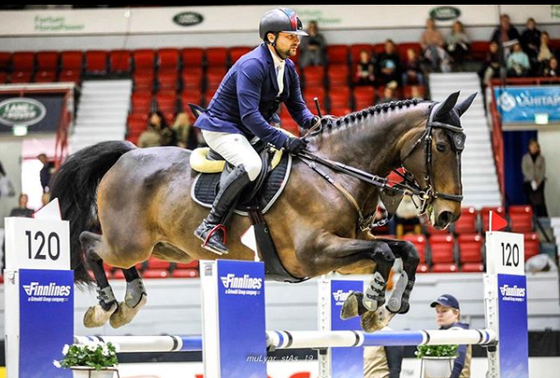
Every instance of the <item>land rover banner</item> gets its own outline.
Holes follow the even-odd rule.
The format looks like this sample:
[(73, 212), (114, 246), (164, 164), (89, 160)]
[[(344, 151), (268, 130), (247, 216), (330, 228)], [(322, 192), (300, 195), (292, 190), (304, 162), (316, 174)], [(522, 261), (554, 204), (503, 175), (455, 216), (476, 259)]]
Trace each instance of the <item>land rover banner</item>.
[(0, 95), (0, 133), (7, 133), (12, 134), (15, 127), (19, 127), (23, 126), (27, 128), (27, 133), (56, 133), (59, 124), (64, 100), (64, 94), (57, 95), (55, 94), (41, 95), (37, 94), (23, 97), (8, 95)]

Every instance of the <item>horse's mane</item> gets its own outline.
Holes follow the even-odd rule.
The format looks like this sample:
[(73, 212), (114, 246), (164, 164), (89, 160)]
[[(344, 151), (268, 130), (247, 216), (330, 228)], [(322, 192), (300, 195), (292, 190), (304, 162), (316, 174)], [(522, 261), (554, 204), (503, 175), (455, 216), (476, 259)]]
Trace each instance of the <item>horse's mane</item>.
[[(388, 102), (379, 104), (350, 113), (342, 117), (339, 117), (333, 125), (337, 128), (343, 125), (346, 125), (357, 120), (360, 121), (370, 116), (373, 116), (382, 112), (386, 112), (391, 111), (397, 108), (400, 109), (404, 107), (416, 106), (417, 104), (428, 101), (414, 98), (412, 99), (408, 99)], [(332, 128), (333, 123), (328, 123), (328, 127), (324, 127), (318, 132), (312, 135), (317, 136)]]

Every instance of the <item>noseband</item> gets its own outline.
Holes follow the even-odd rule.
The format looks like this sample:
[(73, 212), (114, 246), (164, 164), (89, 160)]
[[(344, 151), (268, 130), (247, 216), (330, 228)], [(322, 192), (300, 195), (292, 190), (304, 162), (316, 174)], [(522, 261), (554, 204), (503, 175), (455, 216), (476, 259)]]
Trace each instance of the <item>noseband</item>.
[(438, 103), (432, 109), (424, 132), (402, 160), (404, 162), (423, 143), (425, 146), (425, 157), (426, 175), (423, 180), (428, 184), (426, 188), (422, 188), (408, 171), (404, 176), (399, 172), (396, 174), (404, 178), (406, 187), (412, 192), (420, 198), (421, 203), (415, 206), (420, 209), (420, 215), (426, 212), (428, 205), (438, 198), (462, 203), (463, 195), (442, 193), (437, 191), (433, 182), (432, 173), (432, 165), (433, 161), (432, 156), (432, 133), (435, 128), (445, 129), (448, 137), (451, 141), (451, 145), (456, 154), (457, 164), (459, 164), (460, 155), (464, 148), (466, 136), (463, 131), (464, 128), (432, 120), (437, 112), (437, 108), (442, 103)]

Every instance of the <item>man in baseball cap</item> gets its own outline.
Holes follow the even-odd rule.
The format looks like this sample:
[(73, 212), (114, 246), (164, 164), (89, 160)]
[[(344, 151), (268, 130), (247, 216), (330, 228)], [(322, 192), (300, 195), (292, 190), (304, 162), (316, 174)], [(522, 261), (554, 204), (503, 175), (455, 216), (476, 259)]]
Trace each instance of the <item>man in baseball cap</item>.
[[(440, 330), (469, 329), (469, 325), (460, 321), (461, 316), (459, 302), (453, 295), (447, 294), (442, 294), (429, 305), (436, 310), (436, 321)], [(470, 364), (472, 353), (471, 345), (459, 345), (457, 352), (458, 352), (458, 356), (454, 362), (451, 378), (470, 378)]]

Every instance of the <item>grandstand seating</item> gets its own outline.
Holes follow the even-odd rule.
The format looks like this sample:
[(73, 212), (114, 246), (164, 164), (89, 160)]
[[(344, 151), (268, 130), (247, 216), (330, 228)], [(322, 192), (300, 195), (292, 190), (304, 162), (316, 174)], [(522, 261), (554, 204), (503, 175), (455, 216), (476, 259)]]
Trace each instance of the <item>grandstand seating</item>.
[(473, 234), (478, 232), (477, 227), (478, 213), (474, 207), (468, 207), (466, 208), (462, 208), (461, 217), (454, 223), (452, 227), (455, 234)]
[(484, 260), (482, 252), (484, 239), (481, 234), (462, 234), (458, 236), (457, 241), (459, 260), (461, 267), (461, 271), (466, 272), (482, 272), (484, 269)]
[(508, 214), (510, 221), (510, 231), (518, 233), (532, 232), (534, 228), (533, 227), (533, 210), (531, 206), (527, 205), (513, 205), (508, 207)]

